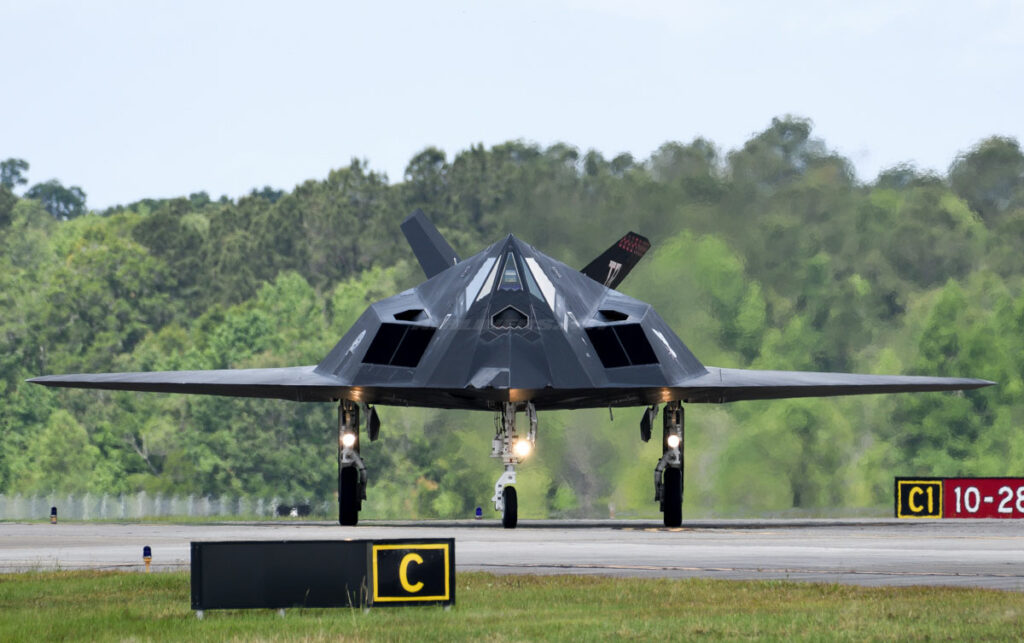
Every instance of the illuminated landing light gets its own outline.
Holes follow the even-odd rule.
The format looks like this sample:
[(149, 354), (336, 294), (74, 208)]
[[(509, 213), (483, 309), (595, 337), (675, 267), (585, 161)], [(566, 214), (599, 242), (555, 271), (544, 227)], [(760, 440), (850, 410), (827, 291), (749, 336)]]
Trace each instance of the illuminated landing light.
[(344, 433), (341, 439), (341, 443), (344, 448), (353, 448), (356, 442), (356, 437), (354, 433)]
[(516, 456), (520, 458), (525, 458), (532, 452), (532, 445), (527, 439), (521, 439), (516, 441), (513, 447), (513, 450)]
[(679, 447), (681, 440), (679, 435), (672, 434), (667, 437), (666, 444), (671, 449), (676, 449)]

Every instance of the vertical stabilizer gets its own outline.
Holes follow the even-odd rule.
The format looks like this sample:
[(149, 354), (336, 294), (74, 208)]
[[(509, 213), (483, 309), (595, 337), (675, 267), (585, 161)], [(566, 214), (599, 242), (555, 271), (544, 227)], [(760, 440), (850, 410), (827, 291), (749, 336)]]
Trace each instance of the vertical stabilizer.
[(455, 252), (436, 228), (426, 217), (420, 209), (417, 209), (401, 223), (401, 228), (428, 279), (457, 263), (460, 259)]
[(631, 231), (623, 237), (601, 255), (580, 271), (587, 276), (609, 288), (615, 289), (649, 249), (651, 244), (647, 238)]

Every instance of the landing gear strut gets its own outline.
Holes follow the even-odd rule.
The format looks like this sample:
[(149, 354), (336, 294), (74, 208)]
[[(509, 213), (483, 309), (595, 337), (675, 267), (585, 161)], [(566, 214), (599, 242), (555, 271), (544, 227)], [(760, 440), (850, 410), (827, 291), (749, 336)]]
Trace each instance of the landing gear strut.
[(358, 516), (362, 503), (366, 498), (366, 487), (367, 481), (366, 468), (360, 454), (359, 407), (354, 401), (342, 400), (339, 405), (338, 414), (338, 443), (339, 447), (338, 464), (338, 485), (339, 523), (344, 526), (355, 526), (358, 521)]
[(525, 409), (529, 423), (529, 430), (526, 438), (519, 438), (516, 433), (516, 403), (504, 402), (495, 419), (496, 434), (492, 442), (491, 458), (502, 458), (505, 469), (495, 485), (495, 492), (492, 498), (496, 511), (502, 512), (502, 524), (506, 529), (516, 528), (518, 520), (518, 501), (515, 487), (516, 479), (515, 466), (532, 451), (536, 441), (537, 425), (537, 415), (532, 401), (525, 404)]
[(666, 527), (680, 527), (682, 519), (683, 483), (684, 413), (681, 405), (678, 401), (667, 403), (663, 412), (663, 454), (654, 471), (655, 499), (660, 505)]

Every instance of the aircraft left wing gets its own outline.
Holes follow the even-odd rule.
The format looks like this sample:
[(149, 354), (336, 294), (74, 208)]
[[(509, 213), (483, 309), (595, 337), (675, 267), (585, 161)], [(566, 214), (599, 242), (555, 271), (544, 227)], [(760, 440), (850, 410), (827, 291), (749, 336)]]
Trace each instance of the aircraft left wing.
[(338, 398), (344, 388), (335, 378), (316, 373), (314, 365), (300, 367), (180, 371), (53, 375), (31, 378), (28, 382), (54, 387), (85, 388), (155, 392), (201, 394), (240, 397), (275, 398), (299, 401), (326, 401)]
[(672, 388), (683, 400), (691, 402), (727, 402), (743, 400), (838, 396), (883, 393), (967, 390), (993, 385), (992, 381), (980, 379), (920, 376), (882, 375), (818, 372), (753, 370), (707, 367), (707, 372)]

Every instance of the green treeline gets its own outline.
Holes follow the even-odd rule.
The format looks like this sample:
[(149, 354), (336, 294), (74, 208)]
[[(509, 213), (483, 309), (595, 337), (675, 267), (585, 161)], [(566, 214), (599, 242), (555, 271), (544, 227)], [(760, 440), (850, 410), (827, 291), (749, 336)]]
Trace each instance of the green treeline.
[[(855, 180), (850, 163), (813, 136), (808, 120), (786, 116), (726, 155), (707, 140), (665, 144), (646, 160), (517, 142), (473, 147), (452, 157), (429, 148), (412, 158), (401, 182), (392, 183), (359, 160), (285, 193), (266, 188), (241, 198), (212, 200), (204, 193), (86, 212), (84, 191), (51, 181), (17, 194), (29, 164), (10, 158), (0, 170), (0, 493), (72, 491), (274, 495), (286, 499), (331, 499), (336, 485), (335, 407), (330, 405), (149, 394), (45, 389), (22, 380), (47, 373), (284, 366), (317, 363), (369, 303), (419, 283), (422, 275), (397, 226), (411, 210), (420, 206), (464, 257), (509, 231), (569, 265), (582, 266), (630, 228), (649, 237), (655, 246), (620, 289), (653, 305), (704, 363), (716, 366), (969, 376), (996, 380), (999, 385), (975, 392), (701, 405), (687, 407), (686, 515), (756, 515), (793, 509), (810, 514), (888, 506), (894, 475), (1024, 475), (1024, 155), (1015, 139), (989, 138), (954, 160), (946, 177), (895, 166), (867, 185)], [(537, 453), (519, 471), (523, 517), (657, 515), (651, 475), (660, 447), (639, 442), (640, 409), (542, 413)], [(494, 426), (489, 414), (383, 407), (381, 439), (363, 450), (371, 472), (365, 517), (466, 516), (489, 499), (501, 466), (487, 457)]]

